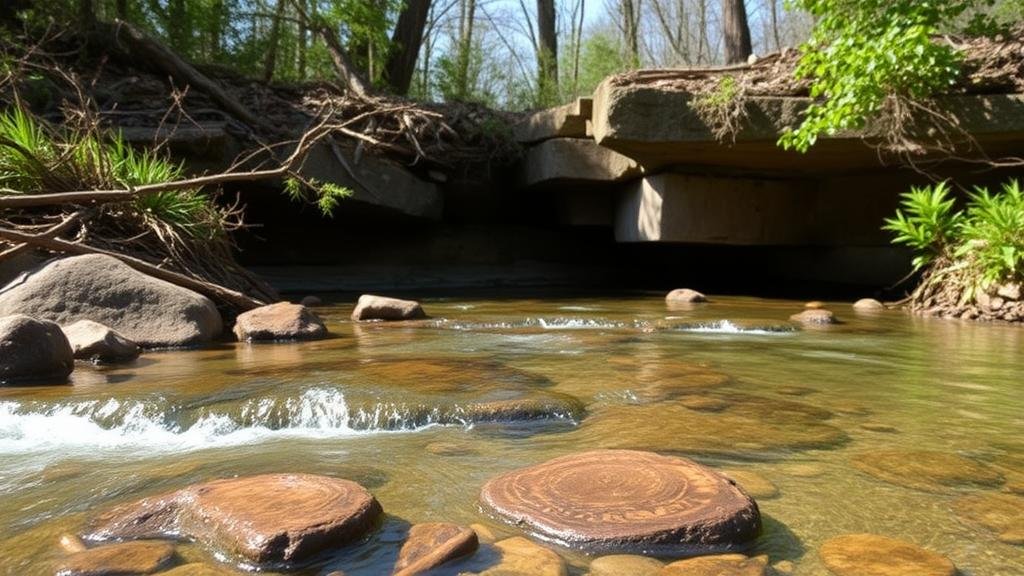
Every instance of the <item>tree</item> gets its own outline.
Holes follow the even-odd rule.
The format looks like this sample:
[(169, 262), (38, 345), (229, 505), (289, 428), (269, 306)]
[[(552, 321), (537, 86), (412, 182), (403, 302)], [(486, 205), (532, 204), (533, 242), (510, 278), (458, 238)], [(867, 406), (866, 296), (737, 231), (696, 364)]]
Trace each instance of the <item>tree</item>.
[(725, 61), (729, 64), (746, 62), (752, 52), (751, 37), (744, 0), (722, 0), (722, 26), (724, 39)]
[(431, 7), (431, 0), (408, 0), (400, 14), (391, 38), (391, 48), (385, 68), (386, 81), (394, 93), (403, 95), (408, 93), (422, 46), (428, 17)]
[(539, 99), (543, 103), (557, 98), (558, 84), (558, 55), (555, 4), (554, 0), (537, 0), (537, 24), (538, 34), (537, 55), (538, 77), (537, 88)]

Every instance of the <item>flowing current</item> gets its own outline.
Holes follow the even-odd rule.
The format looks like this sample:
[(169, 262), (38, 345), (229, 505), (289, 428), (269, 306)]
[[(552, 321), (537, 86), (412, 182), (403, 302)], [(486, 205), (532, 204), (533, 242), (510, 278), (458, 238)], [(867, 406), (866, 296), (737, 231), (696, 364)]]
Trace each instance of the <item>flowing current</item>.
[[(456, 298), (423, 302), (432, 320), (394, 325), (350, 323), (352, 297), (338, 296), (316, 310), (336, 337), (318, 342), (255, 345), (228, 343), (201, 350), (152, 352), (125, 366), (77, 366), (70, 385), (0, 388), (0, 575), (52, 576), (62, 533), (80, 533), (90, 518), (116, 505), (215, 478), (274, 472), (304, 472), (353, 479), (374, 492), (388, 516), (369, 539), (290, 572), (302, 576), (323, 576), (337, 569), (354, 576), (389, 575), (409, 523), (436, 521), (487, 525), (499, 538), (523, 535), (517, 527), (497, 523), (481, 511), (477, 499), (481, 485), (502, 472), (596, 447), (635, 448), (690, 457), (716, 469), (758, 477), (772, 489), (757, 487), (766, 530), (748, 553), (765, 555), (797, 576), (827, 575), (817, 552), (823, 542), (837, 535), (866, 532), (901, 538), (948, 556), (965, 576), (1024, 576), (1024, 546), (1010, 542), (997, 525), (962, 513), (965, 497), (1024, 500), (1024, 398), (1019, 384), (1024, 368), (1024, 330), (1016, 327), (920, 319), (895, 311), (859, 315), (845, 302), (828, 303), (843, 324), (802, 329), (787, 321), (804, 303), (720, 297), (709, 305), (669, 310), (660, 295), (629, 295), (612, 298)], [(920, 471), (928, 452), (981, 467), (999, 481), (946, 483), (958, 470)], [(178, 543), (180, 558), (238, 569), (229, 560), (195, 542)], [(439, 573), (481, 572), (498, 556), (485, 545), (480, 553)], [(557, 548), (573, 575), (586, 574), (592, 557)]]

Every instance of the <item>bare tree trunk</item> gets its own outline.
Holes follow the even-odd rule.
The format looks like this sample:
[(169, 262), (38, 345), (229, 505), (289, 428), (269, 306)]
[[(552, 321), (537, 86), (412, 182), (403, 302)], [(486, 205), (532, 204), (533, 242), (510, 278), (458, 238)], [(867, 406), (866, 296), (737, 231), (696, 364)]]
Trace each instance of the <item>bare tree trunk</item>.
[(640, 64), (639, 35), (639, 20), (641, 5), (641, 0), (620, 0), (619, 4), (622, 21), (622, 26), (627, 54), (628, 66), (633, 69), (639, 68)]
[(277, 0), (276, 6), (270, 33), (270, 44), (265, 56), (263, 77), (265, 82), (270, 82), (273, 78), (276, 64), (280, 33), (282, 21), (284, 14), (285, 0)]
[(461, 5), (460, 24), (460, 36), (458, 57), (457, 86), (458, 97), (465, 99), (469, 96), (470, 81), (469, 77), (475, 20), (476, 6), (476, 0), (463, 0)]
[(296, 64), (297, 70), (297, 74), (300, 80), (306, 80), (308, 40), (308, 25), (304, 16), (305, 8), (305, 0), (299, 0), (303, 5), (303, 9), (299, 14), (297, 54), (297, 60)]
[(579, 75), (583, 28), (585, 12), (585, 0), (579, 0), (579, 9), (578, 20), (576, 28), (573, 59), (573, 91), (574, 97), (579, 97)]
[(778, 0), (769, 0), (770, 6), (770, 19), (773, 37), (775, 45), (775, 51), (781, 50), (782, 46), (778, 15)]
[(538, 95), (541, 102), (545, 103), (557, 94), (558, 84), (558, 76), (556, 20), (555, 0), (537, 0), (537, 16), (538, 38), (537, 52), (538, 68)]
[(744, 1), (740, 0), (722, 0), (722, 23), (726, 63), (730, 64), (746, 62), (752, 51), (751, 38)]
[[(310, 19), (306, 13), (303, 0), (291, 0), (293, 6), (298, 12), (301, 18), (308, 22), (324, 42), (339, 77), (347, 86), (352, 93), (360, 97), (366, 97), (371, 95), (371, 89), (366, 80), (362, 77), (342, 46), (335, 30), (333, 30), (319, 22)], [(316, 1), (311, 5), (315, 7)]]
[(424, 32), (431, 6), (431, 0), (408, 0), (397, 21), (391, 40), (391, 51), (385, 68), (386, 80), (394, 93), (404, 95), (408, 93), (415, 70), (416, 64), (423, 42)]
[(167, 24), (166, 28), (170, 47), (180, 54), (188, 54), (186, 43), (186, 39), (188, 32), (188, 28), (186, 19), (187, 15), (187, 8), (185, 0), (170, 0), (168, 4), (167, 15)]

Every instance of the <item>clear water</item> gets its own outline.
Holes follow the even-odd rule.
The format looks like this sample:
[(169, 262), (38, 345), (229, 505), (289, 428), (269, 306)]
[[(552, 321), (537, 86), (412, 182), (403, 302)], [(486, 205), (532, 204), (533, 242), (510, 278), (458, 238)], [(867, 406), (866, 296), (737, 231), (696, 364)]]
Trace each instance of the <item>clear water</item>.
[[(796, 330), (786, 320), (801, 303), (730, 298), (692, 309), (668, 310), (659, 296), (618, 298), (436, 299), (424, 302), (433, 319), (419, 323), (355, 325), (349, 322), (350, 300), (317, 309), (337, 338), (311, 343), (224, 345), (208, 350), (149, 353), (133, 364), (117, 368), (77, 367), (72, 386), (0, 389), (0, 575), (52, 574), (60, 534), (80, 531), (88, 517), (112, 505), (217, 477), (268, 472), (311, 472), (359, 480), (377, 496), (388, 515), (383, 527), (366, 541), (324, 557), (298, 574), (388, 574), (409, 523), (432, 521), (487, 524), (501, 536), (519, 533), (488, 518), (476, 505), (480, 485), (497, 473), (573, 452), (602, 447), (630, 447), (685, 455), (717, 468), (758, 472), (778, 487), (778, 497), (759, 500), (767, 528), (751, 552), (793, 562), (797, 575), (826, 574), (816, 551), (826, 538), (855, 531), (900, 537), (949, 556), (964, 575), (1024, 575), (1024, 546), (1002, 542), (994, 531), (956, 513), (955, 501), (967, 494), (1009, 492), (1024, 485), (1024, 330), (1017, 327), (914, 318), (895, 311), (863, 316), (843, 302), (829, 305), (845, 323), (827, 328)], [(1006, 481), (1002, 486), (914, 486), (880, 479), (853, 465), (892, 450), (959, 455), (998, 471)], [(218, 563), (202, 546), (185, 543), (179, 550), (184, 559)], [(559, 548), (575, 573), (585, 573), (588, 556)], [(447, 569), (453, 574), (483, 568), (487, 553)], [(517, 413), (488, 411), (488, 406), (527, 406)]]

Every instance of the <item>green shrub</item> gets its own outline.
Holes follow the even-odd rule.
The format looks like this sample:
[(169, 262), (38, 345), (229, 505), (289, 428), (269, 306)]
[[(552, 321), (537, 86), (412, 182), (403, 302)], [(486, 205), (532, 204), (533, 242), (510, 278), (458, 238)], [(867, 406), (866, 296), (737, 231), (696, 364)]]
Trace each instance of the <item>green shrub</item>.
[(964, 208), (958, 208), (947, 183), (913, 189), (904, 195), (901, 207), (893, 218), (887, 219), (884, 228), (896, 234), (892, 242), (910, 247), (916, 253), (913, 262), (915, 270), (927, 268), (939, 277), (955, 271), (964, 281), (962, 301), (968, 301), (997, 283), (1020, 280), (1024, 274), (1024, 193), (1016, 179), (1004, 184), (1001, 191), (993, 194), (987, 188), (977, 187), (969, 194)]

